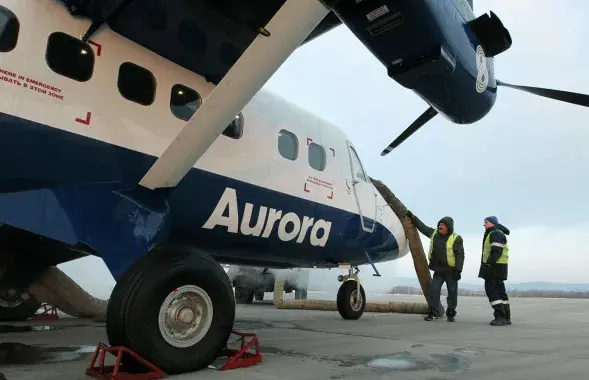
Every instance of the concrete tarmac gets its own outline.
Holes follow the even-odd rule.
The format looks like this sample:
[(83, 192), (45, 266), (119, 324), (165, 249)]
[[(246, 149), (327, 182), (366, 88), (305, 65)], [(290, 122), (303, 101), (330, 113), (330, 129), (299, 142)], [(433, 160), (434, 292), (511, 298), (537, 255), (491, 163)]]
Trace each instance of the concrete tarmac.
[[(508, 380), (535, 379), (589, 379), (589, 320), (586, 316), (589, 305), (587, 300), (523, 298), (512, 300), (513, 325), (504, 327), (488, 326), (493, 313), (485, 298), (460, 297), (457, 321), (451, 324), (444, 319), (428, 323), (419, 315), (365, 313), (359, 321), (343, 321), (337, 312), (278, 310), (268, 302), (238, 307), (235, 330), (256, 332), (260, 340), (264, 362), (253, 367), (220, 372), (212, 369), (168, 378), (205, 380), (238, 378), (244, 380), (395, 379), (435, 380), (452, 379)], [(104, 323), (64, 318), (56, 322), (4, 324), (0, 327), (0, 372), (9, 380), (87, 379), (84, 372), (96, 343), (106, 340)], [(421, 301), (422, 297), (401, 296), (387, 297), (381, 295), (380, 299)]]

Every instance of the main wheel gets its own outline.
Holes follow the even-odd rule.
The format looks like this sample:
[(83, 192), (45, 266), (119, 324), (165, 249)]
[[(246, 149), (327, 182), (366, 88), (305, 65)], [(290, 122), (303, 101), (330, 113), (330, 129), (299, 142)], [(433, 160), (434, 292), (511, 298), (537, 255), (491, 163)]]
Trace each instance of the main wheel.
[(14, 297), (9, 296), (0, 292), (0, 321), (5, 322), (11, 322), (24, 321), (34, 316), (41, 306), (42, 303), (32, 296), (27, 294), (28, 298), (21, 295)]
[(361, 284), (360, 287), (360, 292), (358, 292), (357, 283), (355, 280), (348, 280), (343, 282), (338, 291), (337, 296), (337, 306), (339, 314), (345, 319), (352, 320), (359, 319), (362, 315), (365, 309), (366, 303), (366, 299), (365, 292)]
[(107, 309), (107, 334), (111, 346), (126, 346), (167, 373), (174, 374), (196, 371), (205, 368), (214, 361), (227, 343), (233, 327), (235, 315), (235, 302), (231, 282), (222, 267), (209, 256), (167, 248), (156, 248), (146, 256), (138, 260), (125, 272), (114, 288)]

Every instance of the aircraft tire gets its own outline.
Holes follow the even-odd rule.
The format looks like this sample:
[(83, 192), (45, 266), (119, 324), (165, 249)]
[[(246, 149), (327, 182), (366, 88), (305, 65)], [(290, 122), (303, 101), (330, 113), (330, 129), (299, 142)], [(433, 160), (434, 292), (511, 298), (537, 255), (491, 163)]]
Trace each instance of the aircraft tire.
[(28, 299), (16, 306), (12, 307), (0, 307), (0, 322), (16, 322), (23, 321), (27, 320), (35, 315), (40, 308), (42, 303), (32, 296), (31, 295)]
[(338, 311), (342, 317), (347, 320), (355, 320), (360, 318), (365, 310), (366, 300), (365, 292), (362, 285), (360, 285), (360, 290), (361, 298), (361, 302), (357, 302), (357, 282), (354, 280), (349, 280), (343, 282), (338, 291), (337, 296), (337, 305)]
[[(170, 375), (196, 371), (205, 368), (213, 362), (224, 348), (233, 328), (235, 316), (235, 300), (231, 283), (223, 268), (215, 261), (206, 255), (169, 248), (156, 248), (146, 256), (138, 260), (125, 271), (113, 290), (107, 310), (107, 335), (111, 346), (126, 346)], [(125, 364), (132, 373), (139, 369), (131, 361), (126, 361)], [(180, 335), (183, 327), (185, 336)]]

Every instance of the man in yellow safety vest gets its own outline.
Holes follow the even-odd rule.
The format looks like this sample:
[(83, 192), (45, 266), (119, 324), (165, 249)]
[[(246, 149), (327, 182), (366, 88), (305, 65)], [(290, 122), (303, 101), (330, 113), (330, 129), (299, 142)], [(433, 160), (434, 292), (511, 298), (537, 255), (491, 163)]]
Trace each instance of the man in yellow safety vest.
[(419, 231), (430, 239), (430, 243), (428, 255), (429, 269), (434, 272), (432, 282), (429, 288), (429, 294), (426, 295), (429, 309), (428, 314), (424, 319), (430, 321), (438, 319), (442, 312), (442, 306), (440, 301), (441, 289), (445, 281), (448, 293), (446, 316), (449, 322), (455, 322), (458, 293), (458, 282), (460, 279), (464, 261), (464, 250), (462, 237), (454, 232), (454, 222), (452, 218), (448, 216), (442, 218), (438, 223), (436, 229), (427, 226), (408, 210), (407, 215)]
[(511, 325), (511, 313), (509, 301), (504, 282), (508, 277), (508, 270), (509, 250), (506, 235), (510, 234), (509, 229), (499, 223), (497, 217), (493, 216), (488, 216), (484, 221), (485, 231), (483, 239), (483, 244), (481, 262), (479, 273), (479, 277), (485, 279), (485, 292), (494, 311), (494, 320), (489, 323), (493, 326), (500, 326)]

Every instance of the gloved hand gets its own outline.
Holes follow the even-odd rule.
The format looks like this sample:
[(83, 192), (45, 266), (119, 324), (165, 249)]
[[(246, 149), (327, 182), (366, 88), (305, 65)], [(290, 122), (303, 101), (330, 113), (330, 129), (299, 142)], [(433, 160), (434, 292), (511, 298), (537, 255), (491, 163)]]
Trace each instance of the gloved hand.
[(452, 276), (453, 280), (458, 281), (461, 279), (461, 272), (457, 270), (453, 270), (452, 272)]
[(406, 211), (405, 215), (411, 219), (413, 219), (414, 215), (413, 214), (410, 210), (406, 210)]

